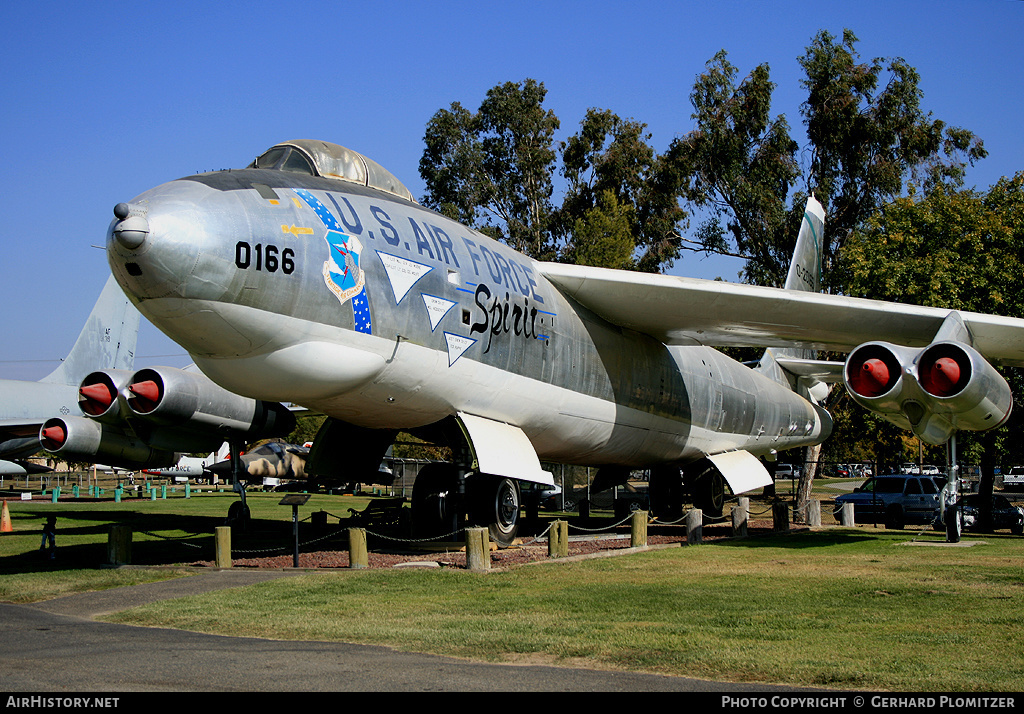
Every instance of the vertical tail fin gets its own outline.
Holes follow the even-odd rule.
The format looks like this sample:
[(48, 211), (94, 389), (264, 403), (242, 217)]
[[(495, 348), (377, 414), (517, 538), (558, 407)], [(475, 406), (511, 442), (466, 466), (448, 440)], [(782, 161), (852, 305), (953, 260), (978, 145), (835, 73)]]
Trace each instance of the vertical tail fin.
[[(811, 195), (808, 199), (785, 284), (785, 289), (812, 292), (819, 292), (821, 288), (821, 249), (825, 215), (823, 206)], [(798, 348), (773, 348), (765, 351), (757, 368), (758, 371), (783, 384), (788, 384), (794, 391), (803, 392), (807, 390), (808, 384), (798, 385), (798, 379), (780, 366), (778, 360), (814, 360), (816, 355), (813, 350)], [(826, 385), (813, 385), (812, 397), (819, 400), (828, 390)]]
[(44, 382), (77, 386), (85, 376), (94, 371), (104, 369), (133, 370), (140, 317), (140, 313), (128, 300), (114, 278), (110, 276), (69, 354), (53, 372), (39, 381)]
[(823, 206), (811, 195), (808, 199), (784, 289), (819, 292), (821, 288), (821, 249), (825, 215)]

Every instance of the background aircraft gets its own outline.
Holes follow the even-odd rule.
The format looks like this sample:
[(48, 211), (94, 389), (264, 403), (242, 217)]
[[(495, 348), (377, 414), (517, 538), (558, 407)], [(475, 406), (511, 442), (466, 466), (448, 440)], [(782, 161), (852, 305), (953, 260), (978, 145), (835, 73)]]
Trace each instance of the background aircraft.
[(62, 415), (74, 418), (83, 416), (79, 401), (79, 383), (91, 372), (102, 369), (129, 370), (133, 368), (140, 315), (111, 276), (107, 281), (70, 352), (53, 372), (37, 382), (14, 380), (0, 380), (0, 458), (15, 459), (30, 456), (41, 450), (39, 432), (44, 422), (51, 417)]
[(51, 472), (52, 468), (34, 463), (20, 460), (12, 461), (0, 459), (0, 476), (15, 476)]
[[(262, 483), (264, 479), (307, 479), (305, 467), (310, 448), (299, 445), (274, 442), (268, 442), (248, 451), (240, 456), (246, 478), (250, 482)], [(206, 468), (209, 472), (221, 478), (230, 478), (232, 466), (230, 460), (220, 460)]]
[[(509, 543), (518, 525), (520, 481), (552, 485), (539, 460), (597, 466), (602, 484), (622, 483), (635, 468), (650, 468), (652, 508), (677, 514), (685, 497), (712, 513), (721, 511), (726, 486), (738, 494), (771, 482), (758, 457), (823, 441), (831, 431), (831, 418), (817, 403), (832, 381), (842, 380), (860, 403), (932, 440), (946, 439), (956, 429), (992, 429), (1010, 413), (1010, 389), (985, 358), (1024, 365), (1024, 321), (819, 294), (817, 241), (825, 211), (809, 203), (786, 290), (533, 261), (467, 227), (419, 206), (398, 179), (366, 157), (325, 141), (294, 141), (274, 146), (245, 169), (198, 174), (159, 186), (115, 207), (106, 245), (111, 269), (128, 296), (153, 323), (187, 350), (201, 370), (223, 388), (258, 399), (293, 402), (329, 415), (312, 448), (307, 470), (321, 478), (373, 474), (399, 429), (452, 446), (454, 462), (422, 470), (413, 489), (413, 514), (421, 533), (450, 533), (465, 519), (489, 527), (496, 541)], [(726, 344), (769, 348), (754, 370), (712, 348)], [(822, 349), (852, 353), (844, 366), (808, 359)]]
[[(230, 448), (228, 443), (224, 442), (218, 451), (212, 452), (207, 457), (199, 457), (181, 456), (173, 466), (153, 469), (143, 469), (144, 473), (154, 476), (173, 478), (182, 477), (193, 480), (208, 477), (210, 468), (222, 461), (229, 458)], [(230, 477), (230, 471), (225, 475)]]

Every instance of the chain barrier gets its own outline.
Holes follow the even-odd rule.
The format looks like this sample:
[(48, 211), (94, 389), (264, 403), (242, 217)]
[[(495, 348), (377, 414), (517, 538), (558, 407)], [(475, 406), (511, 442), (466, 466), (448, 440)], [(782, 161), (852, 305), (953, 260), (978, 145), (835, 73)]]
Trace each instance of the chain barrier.
[(139, 531), (139, 533), (150, 536), (154, 538), (170, 541), (180, 541), (182, 545), (198, 549), (206, 546), (192, 543), (182, 542), (186, 539), (199, 538), (204, 538), (209, 536), (209, 534), (198, 533), (177, 537), (165, 536), (149, 531)]
[[(364, 528), (368, 536), (397, 543), (427, 543), (440, 541), (445, 542), (455, 541), (459, 535), (465, 532), (466, 528), (459, 528), (448, 533), (422, 538), (402, 538)], [(196, 533), (177, 537), (166, 536), (150, 531), (138, 532), (157, 539), (179, 542), (183, 545), (197, 550), (209, 547), (209, 544), (199, 544), (184, 541), (200, 538), (208, 538), (211, 534)], [(570, 523), (568, 529), (585, 533), (596, 533), (607, 532), (622, 526), (632, 519), (632, 512), (619, 521), (599, 528), (588, 528)], [(232, 549), (232, 554), (251, 555), (293, 552), (294, 545), (257, 549)], [(350, 530), (350, 525), (327, 534), (298, 543), (299, 547), (303, 548), (335, 538)], [(649, 516), (647, 523), (658, 525), (678, 525), (684, 522), (691, 511), (684, 511), (678, 520), (664, 521), (655, 516)], [(553, 524), (549, 524), (543, 531), (518, 547), (524, 547), (539, 542), (549, 534)], [(333, 513), (322, 510), (318, 512), (341, 521), (345, 519)], [(722, 522), (728, 520), (724, 515), (720, 517), (706, 517), (709, 521)], [(748, 515), (762, 515), (771, 512), (771, 508), (761, 512), (752, 512), (748, 511)], [(302, 523), (311, 522), (313, 513), (298, 522)], [(735, 497), (727, 500), (732, 501), (739, 500)]]
[(465, 531), (465, 528), (460, 528), (451, 532), (430, 537), (413, 539), (414, 538), (400, 538), (379, 533), (366, 529), (367, 534), (386, 540), (397, 542), (410, 543), (426, 543), (438, 541), (447, 542), (452, 542), (456, 540), (455, 536)]
[(518, 547), (524, 547), (538, 542), (550, 532), (552, 525), (550, 522), (549, 525), (539, 534), (529, 541), (523, 543)]
[(632, 518), (632, 513), (618, 522), (601, 528), (591, 529), (585, 528), (581, 526), (577, 526), (570, 524), (568, 528), (575, 530), (594, 533), (613, 529), (624, 524)]

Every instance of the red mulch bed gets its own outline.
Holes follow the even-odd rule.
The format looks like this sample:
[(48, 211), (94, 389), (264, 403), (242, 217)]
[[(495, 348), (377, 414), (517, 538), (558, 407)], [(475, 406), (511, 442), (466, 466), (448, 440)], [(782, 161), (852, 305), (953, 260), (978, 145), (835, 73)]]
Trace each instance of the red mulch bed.
[[(368, 556), (368, 568), (413, 567), (418, 563), (432, 567), (466, 568), (466, 556), (457, 543), (444, 544), (441, 548), (431, 548), (429, 544), (411, 544), (397, 540), (377, 539), (375, 544), (372, 538), (374, 532), (369, 528), (371, 538)], [(574, 539), (574, 531), (570, 525), (569, 556), (594, 556), (630, 550), (630, 530), (621, 528), (584, 539)], [(539, 541), (529, 536), (521, 538), (522, 544), (491, 551), (491, 567), (496, 569), (549, 560), (546, 534)], [(325, 542), (323, 550), (312, 550), (310, 545), (300, 549), (298, 567), (304, 569), (330, 569), (349, 568), (349, 551), (329, 549), (334, 546)], [(232, 567), (285, 569), (293, 567), (293, 552), (257, 557), (245, 557), (243, 548), (240, 555), (232, 560)], [(648, 546), (686, 545), (686, 531), (683, 525), (674, 526), (648, 525)], [(702, 532), (703, 541), (708, 542), (732, 537), (730, 525), (705, 525)], [(748, 521), (748, 537), (772, 533), (772, 521)], [(214, 561), (196, 561), (186, 565), (200, 567), (214, 567)]]

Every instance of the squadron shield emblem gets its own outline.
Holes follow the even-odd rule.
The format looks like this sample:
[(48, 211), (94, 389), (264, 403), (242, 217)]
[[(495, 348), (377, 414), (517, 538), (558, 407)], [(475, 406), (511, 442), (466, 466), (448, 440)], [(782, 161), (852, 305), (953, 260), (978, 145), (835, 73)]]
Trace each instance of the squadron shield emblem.
[(323, 275), (327, 285), (343, 304), (360, 293), (365, 285), (364, 273), (360, 265), (362, 245), (356, 238), (334, 230), (329, 230), (325, 236), (330, 255), (323, 265)]
[(365, 275), (360, 263), (363, 246), (358, 239), (343, 232), (340, 223), (321, 201), (308, 191), (303, 189), (292, 189), (313, 210), (327, 229), (325, 237), (328, 247), (328, 258), (324, 263), (322, 272), (326, 285), (336, 296), (342, 305), (350, 301), (353, 307), (354, 329), (365, 334), (372, 334), (372, 326), (370, 310), (365, 288)]

